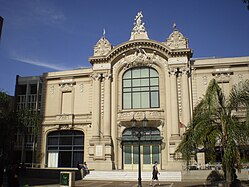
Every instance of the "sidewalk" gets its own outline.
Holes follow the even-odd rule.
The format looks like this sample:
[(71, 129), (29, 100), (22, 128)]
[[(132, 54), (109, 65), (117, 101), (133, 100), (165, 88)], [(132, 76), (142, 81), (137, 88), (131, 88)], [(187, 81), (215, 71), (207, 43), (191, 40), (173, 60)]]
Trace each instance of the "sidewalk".
[[(171, 182), (164, 180), (160, 181), (161, 184), (160, 186), (181, 187), (190, 187), (211, 186), (207, 184), (206, 179), (207, 171), (197, 170), (195, 170), (190, 172), (186, 173), (183, 174), (181, 182)], [(137, 177), (132, 180), (127, 180), (124, 178), (117, 180), (112, 177), (112, 175), (108, 175), (104, 180), (95, 180), (93, 179), (89, 180), (86, 178), (83, 180), (76, 180), (75, 182), (75, 186), (94, 187), (133, 187), (137, 186)], [(59, 177), (53, 178), (48, 178), (51, 176), (45, 176), (40, 173), (39, 175), (33, 176), (29, 174), (29, 175), (24, 176), (19, 179), (21, 187), (22, 186), (27, 185), (36, 187), (40, 187), (44, 186), (49, 187), (59, 187), (60, 181)], [(249, 182), (247, 179), (247, 171), (243, 171), (243, 172), (238, 174), (239, 179), (241, 180), (242, 186), (247, 187), (249, 187)], [(150, 179), (146, 180), (147, 179), (142, 177), (142, 181), (143, 187), (148, 187), (150, 183)], [(6, 177), (5, 179), (5, 185), (6, 183)], [(6, 187), (6, 185), (3, 186)], [(160, 180), (160, 176), (159, 179)]]
[[(81, 181), (76, 181), (75, 186), (76, 187), (137, 187), (137, 181), (89, 181), (79, 180)], [(214, 187), (214, 185), (206, 184), (205, 181), (193, 181), (171, 182), (166, 182), (162, 181), (160, 182), (160, 186), (166, 187)], [(58, 184), (55, 184), (51, 185), (36, 185), (32, 187), (40, 187), (44, 186), (49, 187), (60, 187), (60, 185)], [(150, 187), (150, 182), (148, 181), (142, 181), (142, 186), (145, 187)], [(247, 181), (241, 181), (242, 187), (249, 187), (249, 182)], [(159, 185), (155, 185), (158, 186), (159, 186)]]

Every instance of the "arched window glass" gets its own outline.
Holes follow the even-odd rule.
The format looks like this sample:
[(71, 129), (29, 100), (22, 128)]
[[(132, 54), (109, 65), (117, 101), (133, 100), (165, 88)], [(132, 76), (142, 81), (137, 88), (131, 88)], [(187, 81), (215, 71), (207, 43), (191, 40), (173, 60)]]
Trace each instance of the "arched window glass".
[(122, 89), (123, 97), (123, 109), (128, 109), (149, 108), (158, 108), (159, 106), (159, 76), (157, 71), (152, 68), (146, 67), (140, 67), (136, 68), (133, 68), (126, 71), (123, 76), (123, 85)]
[(84, 133), (80, 131), (72, 130), (62, 130), (60, 131), (54, 131), (49, 133), (47, 137), (47, 163), (48, 167), (76, 167), (78, 162), (83, 164), (84, 158)]

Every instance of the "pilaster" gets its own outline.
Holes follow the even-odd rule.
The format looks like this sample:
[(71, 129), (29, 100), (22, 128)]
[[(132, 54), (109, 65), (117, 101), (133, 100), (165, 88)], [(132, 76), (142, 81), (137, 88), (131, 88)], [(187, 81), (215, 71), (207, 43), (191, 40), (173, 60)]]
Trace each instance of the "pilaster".
[(178, 97), (177, 86), (176, 77), (177, 69), (175, 68), (171, 68), (169, 69), (170, 79), (170, 84), (171, 90), (170, 88), (171, 98), (171, 134), (172, 136), (177, 135), (179, 135), (179, 120), (178, 103)]
[(189, 86), (189, 79), (188, 81), (189, 73), (189, 68), (185, 67), (186, 68), (181, 68), (182, 76), (182, 87), (181, 91), (182, 95), (182, 122), (186, 127), (190, 120), (190, 103)]
[(105, 78), (104, 81), (105, 82), (104, 85), (104, 137), (110, 137), (111, 133), (111, 101), (111, 76), (113, 75), (109, 74), (105, 74), (104, 77)]

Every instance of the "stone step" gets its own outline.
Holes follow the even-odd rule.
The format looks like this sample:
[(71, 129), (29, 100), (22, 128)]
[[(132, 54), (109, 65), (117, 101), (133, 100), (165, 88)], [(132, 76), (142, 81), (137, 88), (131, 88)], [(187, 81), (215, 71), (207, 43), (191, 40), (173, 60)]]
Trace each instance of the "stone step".
[[(135, 181), (138, 179), (138, 172), (124, 171), (91, 171), (89, 175), (85, 176), (84, 180), (110, 180)], [(180, 181), (182, 180), (182, 176), (181, 171), (161, 171), (159, 176), (158, 174), (158, 176), (160, 181)], [(152, 172), (142, 172), (141, 175), (142, 180), (145, 181), (150, 181), (152, 177)]]

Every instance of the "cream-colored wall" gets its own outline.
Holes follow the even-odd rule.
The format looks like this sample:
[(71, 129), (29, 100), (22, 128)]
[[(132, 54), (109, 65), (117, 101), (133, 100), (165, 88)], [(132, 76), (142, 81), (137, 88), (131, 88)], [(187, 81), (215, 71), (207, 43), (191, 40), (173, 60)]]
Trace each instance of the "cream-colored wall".
[[(139, 119), (143, 117), (143, 113), (146, 113), (146, 117), (155, 124), (149, 123), (149, 125), (154, 125), (160, 130), (163, 137), (163, 144), (161, 154), (161, 169), (175, 169), (180, 167), (182, 163), (173, 159), (172, 155), (177, 146), (180, 142), (179, 138), (171, 138), (171, 133), (172, 129), (171, 122), (171, 116), (176, 115), (170, 110), (171, 102), (176, 102), (171, 98), (170, 88), (171, 84), (168, 69), (168, 63), (167, 59), (158, 56), (156, 61), (151, 67), (157, 70), (159, 74), (160, 104), (160, 108), (154, 109), (122, 110), (122, 76), (125, 71), (122, 58), (118, 61), (113, 63), (112, 71), (111, 94), (111, 138), (113, 142), (113, 147), (109, 146), (111, 140), (100, 135), (97, 140), (93, 138), (93, 118), (97, 117), (92, 115), (92, 109), (98, 105), (101, 107), (100, 118), (100, 129), (103, 133), (104, 126), (103, 122), (104, 106), (104, 97), (105, 89), (104, 78), (100, 84), (100, 89), (101, 95), (99, 104), (95, 103), (95, 93), (93, 89), (92, 69), (64, 71), (60, 72), (50, 73), (45, 77), (44, 99), (44, 118), (42, 131), (42, 135), (39, 139), (41, 149), (42, 163), (45, 164), (46, 142), (47, 133), (54, 130), (71, 129), (80, 130), (85, 133), (85, 147), (84, 158), (94, 166), (96, 170), (101, 169), (106, 169), (105, 158), (110, 159), (109, 152), (113, 150), (113, 168), (118, 169), (122, 169), (122, 148), (117, 138), (120, 138), (125, 127), (123, 126), (128, 124), (134, 112)], [(232, 89), (232, 85), (237, 83), (242, 80), (249, 78), (248, 59), (243, 57), (234, 59), (210, 59), (194, 60), (191, 75), (189, 88), (192, 92), (191, 94), (194, 107), (202, 97), (205, 92), (210, 80), (214, 78), (214, 72), (220, 72), (216, 69), (223, 69), (229, 66), (229, 72), (232, 72), (229, 78), (228, 86)], [(58, 116), (64, 115), (60, 113), (61, 101), (61, 93), (68, 90), (72, 91), (72, 112), (74, 119), (70, 117), (66, 120), (58, 118)], [(102, 145), (104, 153), (102, 160), (95, 160), (95, 151), (97, 145)], [(96, 73), (109, 73), (109, 71), (95, 69)], [(178, 77), (180, 83), (177, 89), (181, 89), (182, 85), (181, 81), (182, 77)], [(108, 160), (108, 169), (112, 168), (110, 160)], [(242, 64), (239, 66), (234, 66), (235, 61)], [(217, 67), (217, 61), (222, 63)]]
[[(193, 103), (195, 107), (197, 103), (199, 102), (205, 93), (207, 88), (210, 81), (211, 80), (215, 78), (216, 80), (220, 82), (219, 84), (225, 93), (225, 96), (228, 97), (229, 93), (233, 86), (234, 85), (243, 80), (249, 79), (249, 67), (248, 69), (249, 62), (249, 58), (247, 57), (238, 57), (234, 58), (223, 58), (203, 59), (195, 60), (194, 62), (192, 74), (192, 79)], [(224, 87), (222, 87), (222, 81), (226, 82)]]
[[(92, 135), (92, 130), (91, 126), (92, 120), (91, 112), (92, 106), (92, 80), (90, 76), (92, 71), (91, 69), (83, 69), (81, 70), (76, 70), (56, 72), (47, 73), (44, 77), (43, 90), (43, 94), (42, 113), (43, 117), (42, 128), (39, 133), (38, 140), (38, 146), (39, 151), (37, 156), (40, 163), (42, 167), (46, 167), (46, 138), (48, 133), (53, 131), (60, 130), (79, 130), (83, 132), (85, 137), (84, 144), (84, 157), (85, 161), (88, 161), (88, 156), (89, 142)], [(67, 107), (72, 107), (71, 114), (61, 114), (62, 94), (64, 92), (71, 92), (71, 106), (65, 106)]]

